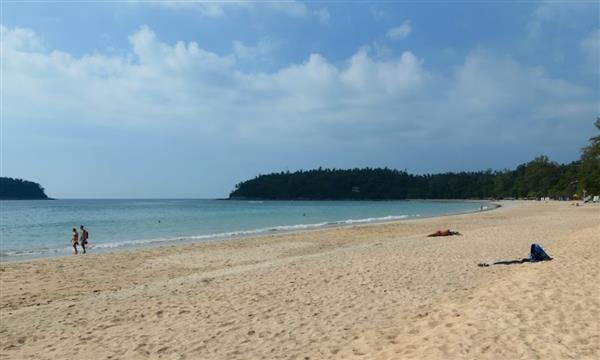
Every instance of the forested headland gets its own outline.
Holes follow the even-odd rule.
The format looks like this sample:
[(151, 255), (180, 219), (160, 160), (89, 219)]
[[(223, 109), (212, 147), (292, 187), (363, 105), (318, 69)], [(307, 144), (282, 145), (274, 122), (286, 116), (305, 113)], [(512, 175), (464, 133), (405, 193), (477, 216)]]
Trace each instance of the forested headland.
[(0, 177), (0, 200), (19, 200), (50, 199), (45, 193), (44, 188), (39, 184), (34, 182), (6, 177)]
[[(542, 197), (565, 198), (581, 197), (585, 194), (600, 195), (600, 134), (591, 138), (589, 146), (583, 149), (580, 159), (567, 164), (561, 164), (551, 161), (548, 157), (543, 155), (517, 167), (513, 170), (464, 172), (416, 175), (406, 171), (386, 168), (338, 169), (319, 169), (304, 171), (272, 173), (258, 176), (253, 179), (237, 184), (235, 190), (229, 194), (229, 199), (318, 200), (377, 200), (400, 199), (442, 199), (537, 198)], [(600, 131), (600, 117), (594, 124)]]

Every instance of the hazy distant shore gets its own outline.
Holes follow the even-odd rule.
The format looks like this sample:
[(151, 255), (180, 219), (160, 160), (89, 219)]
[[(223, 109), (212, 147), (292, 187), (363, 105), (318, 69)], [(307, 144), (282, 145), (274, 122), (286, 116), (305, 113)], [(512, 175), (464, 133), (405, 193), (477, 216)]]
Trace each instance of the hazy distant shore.
[[(390, 358), (554, 358), (593, 358), (599, 355), (598, 315), (600, 311), (598, 252), (588, 251), (600, 242), (599, 204), (592, 204), (576, 207), (564, 202), (507, 202), (511, 205), (493, 211), (281, 234), (221, 242), (217, 241), (123, 252), (5, 264), (1, 264), (0, 325), (3, 359), (42, 357), (48, 359), (77, 358), (192, 358), (225, 359), (287, 358), (309, 359)], [(551, 262), (479, 268), (477, 262), (526, 257), (531, 242), (538, 242), (555, 258)], [(426, 234), (445, 227), (462, 232), (462, 236), (429, 239)]]

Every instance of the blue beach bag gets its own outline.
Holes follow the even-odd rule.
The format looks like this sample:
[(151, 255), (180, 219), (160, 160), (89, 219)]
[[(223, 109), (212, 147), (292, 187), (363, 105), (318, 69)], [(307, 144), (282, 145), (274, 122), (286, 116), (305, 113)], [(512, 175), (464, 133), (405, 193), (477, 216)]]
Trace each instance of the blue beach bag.
[(539, 261), (545, 261), (552, 260), (552, 259), (544, 250), (539, 244), (535, 243), (534, 242), (531, 246), (530, 254), (528, 259), (532, 262)]

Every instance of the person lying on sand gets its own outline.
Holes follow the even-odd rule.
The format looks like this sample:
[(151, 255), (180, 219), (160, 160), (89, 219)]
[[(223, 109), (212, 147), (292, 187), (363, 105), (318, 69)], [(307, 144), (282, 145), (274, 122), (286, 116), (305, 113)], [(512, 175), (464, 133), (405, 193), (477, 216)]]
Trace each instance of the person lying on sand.
[[(543, 250), (543, 249), (539, 244), (533, 243), (530, 248), (530, 255), (526, 258), (518, 260), (496, 261), (492, 265), (497, 265), (502, 264), (500, 265), (521, 264), (527, 262), (549, 261), (553, 259)], [(487, 267), (491, 265), (486, 263), (479, 263), (478, 266), (483, 267)]]
[(457, 235), (461, 235), (460, 233), (456, 231), (452, 231), (448, 229), (444, 230), (438, 230), (435, 232), (426, 236), (430, 237), (447, 236)]

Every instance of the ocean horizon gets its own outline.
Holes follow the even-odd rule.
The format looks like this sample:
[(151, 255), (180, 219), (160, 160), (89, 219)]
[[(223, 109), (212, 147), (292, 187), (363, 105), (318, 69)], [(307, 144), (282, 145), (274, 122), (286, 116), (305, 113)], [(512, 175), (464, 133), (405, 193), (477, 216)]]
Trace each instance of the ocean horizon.
[(414, 218), (439, 216), (476, 211), (496, 206), (488, 201), (466, 200), (416, 200), (356, 201), (348, 200), (326, 201), (296, 200), (292, 201), (270, 200), (176, 199), (66, 199), (44, 200), (0, 200), (0, 262), (65, 256), (71, 254), (70, 238), (72, 229), (84, 225), (90, 233), (89, 252), (104, 252), (146, 247), (263, 235), (275, 233), (399, 220)]

